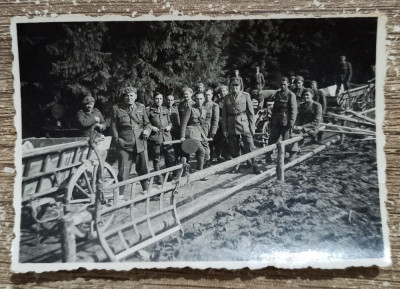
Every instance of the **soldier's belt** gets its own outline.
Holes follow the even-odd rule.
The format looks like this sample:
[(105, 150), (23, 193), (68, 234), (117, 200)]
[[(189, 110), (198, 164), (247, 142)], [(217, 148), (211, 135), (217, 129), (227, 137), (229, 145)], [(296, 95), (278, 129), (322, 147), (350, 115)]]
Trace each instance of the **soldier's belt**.
[(138, 126), (122, 126), (124, 127), (120, 127), (119, 130), (120, 131), (129, 131), (134, 130), (143, 129), (142, 127)]
[(234, 117), (244, 114), (244, 112), (241, 112), (237, 113), (228, 113), (228, 116), (236, 116)]

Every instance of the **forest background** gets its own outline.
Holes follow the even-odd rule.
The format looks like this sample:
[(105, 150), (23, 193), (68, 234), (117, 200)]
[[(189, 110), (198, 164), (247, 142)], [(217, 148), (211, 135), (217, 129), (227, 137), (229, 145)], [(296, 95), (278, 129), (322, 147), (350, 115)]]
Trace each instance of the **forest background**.
[(374, 76), (372, 68), (375, 64), (377, 18), (331, 18), (326, 19), (296, 19), (242, 20), (97, 22), (69, 22), (17, 24), (18, 54), (20, 70), (23, 137), (43, 136), (41, 127), (48, 124), (49, 118), (54, 118), (54, 103), (62, 104), (63, 127), (73, 127), (73, 119), (84, 95), (92, 95), (96, 100), (96, 105), (106, 116), (112, 106), (118, 102), (119, 90), (126, 85), (134, 85), (138, 90), (138, 101), (148, 105), (154, 92), (158, 91), (165, 95), (172, 94), (179, 98), (182, 87), (186, 85), (194, 88), (199, 81), (214, 88), (221, 84), (227, 84), (235, 69), (239, 69), (245, 88), (249, 87), (255, 71), (255, 66), (259, 66), (266, 79), (266, 88), (277, 89), (280, 77), (292, 71), (306, 79), (317, 80), (321, 88), (335, 84), (335, 69), (340, 55), (346, 55), (353, 66), (353, 83), (364, 83)]

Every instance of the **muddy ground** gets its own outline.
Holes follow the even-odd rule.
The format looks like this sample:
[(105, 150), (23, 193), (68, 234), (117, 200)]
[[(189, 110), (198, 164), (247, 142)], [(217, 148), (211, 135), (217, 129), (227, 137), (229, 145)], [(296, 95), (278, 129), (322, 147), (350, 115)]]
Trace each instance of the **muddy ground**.
[(348, 140), (345, 144), (333, 147), (286, 172), (286, 183), (281, 183), (275, 180), (258, 184), (234, 196), (204, 213), (193, 218), (184, 223), (185, 235), (177, 233), (158, 243), (151, 249), (151, 261), (212, 261), (263, 260), (274, 259), (277, 253), (299, 253), (307, 251), (317, 252), (316, 258), (329, 259), (379, 258), (383, 256), (383, 247), (380, 212), (375, 143)]
[[(286, 183), (280, 183), (273, 177), (238, 192), (214, 206), (183, 220), (184, 235), (178, 232), (130, 257), (127, 261), (204, 261), (273, 260), (298, 253), (313, 251), (316, 258), (327, 259), (379, 258), (383, 256), (383, 246), (381, 226), (375, 143), (348, 139), (346, 143), (330, 148), (289, 170), (285, 173)], [(226, 172), (211, 176), (208, 180), (195, 182), (189, 186), (179, 189), (178, 213), (183, 213), (199, 202), (204, 202), (210, 197), (247, 179), (251, 174), (251, 169), (244, 168), (240, 173), (233, 174)], [(59, 233), (54, 234), (38, 242), (37, 235), (30, 233), (21, 233), (20, 262), (61, 262), (61, 255)], [(94, 262), (105, 262), (109, 261), (98, 241), (95, 237), (91, 240), (78, 240), (77, 253), (77, 261)]]

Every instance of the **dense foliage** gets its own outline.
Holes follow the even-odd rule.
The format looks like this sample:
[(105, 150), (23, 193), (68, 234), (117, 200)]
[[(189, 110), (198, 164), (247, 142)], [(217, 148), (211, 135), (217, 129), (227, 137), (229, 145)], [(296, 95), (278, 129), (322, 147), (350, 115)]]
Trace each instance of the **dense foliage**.
[[(120, 88), (129, 84), (138, 88), (139, 101), (148, 104), (154, 91), (179, 96), (181, 87), (187, 85), (194, 88), (199, 81), (215, 88), (219, 83), (226, 83), (234, 69), (239, 69), (247, 88), (257, 64), (266, 77), (268, 87), (275, 88), (280, 76), (292, 71), (311, 79), (316, 79), (322, 86), (333, 85), (333, 69), (341, 54), (347, 55), (354, 68), (354, 82), (363, 82), (370, 76), (365, 73), (375, 62), (376, 19), (370, 18), (336, 19), (237, 20), (219, 21), (165, 21), (50, 23), (18, 24), (18, 38), (23, 117), (23, 128), (32, 127), (39, 114), (46, 114), (49, 103), (60, 102), (67, 108), (67, 113), (76, 111), (83, 96), (90, 95), (96, 98), (99, 107), (107, 107), (117, 102)], [(27, 134), (36, 135), (35, 131)], [(74, 125), (70, 121), (68, 126)]]

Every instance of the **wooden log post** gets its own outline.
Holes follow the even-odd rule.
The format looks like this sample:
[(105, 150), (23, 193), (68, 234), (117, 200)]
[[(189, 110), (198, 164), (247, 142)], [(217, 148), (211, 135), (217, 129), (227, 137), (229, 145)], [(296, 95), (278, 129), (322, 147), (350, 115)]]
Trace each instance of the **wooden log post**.
[(64, 215), (60, 220), (61, 241), (62, 261), (63, 262), (75, 262), (76, 260), (76, 246), (74, 221), (70, 213)]
[(277, 159), (277, 167), (276, 165), (277, 178), (279, 181), (284, 182), (284, 169), (285, 161), (284, 163), (285, 155), (285, 144), (281, 141), (277, 143), (277, 150), (278, 154)]

